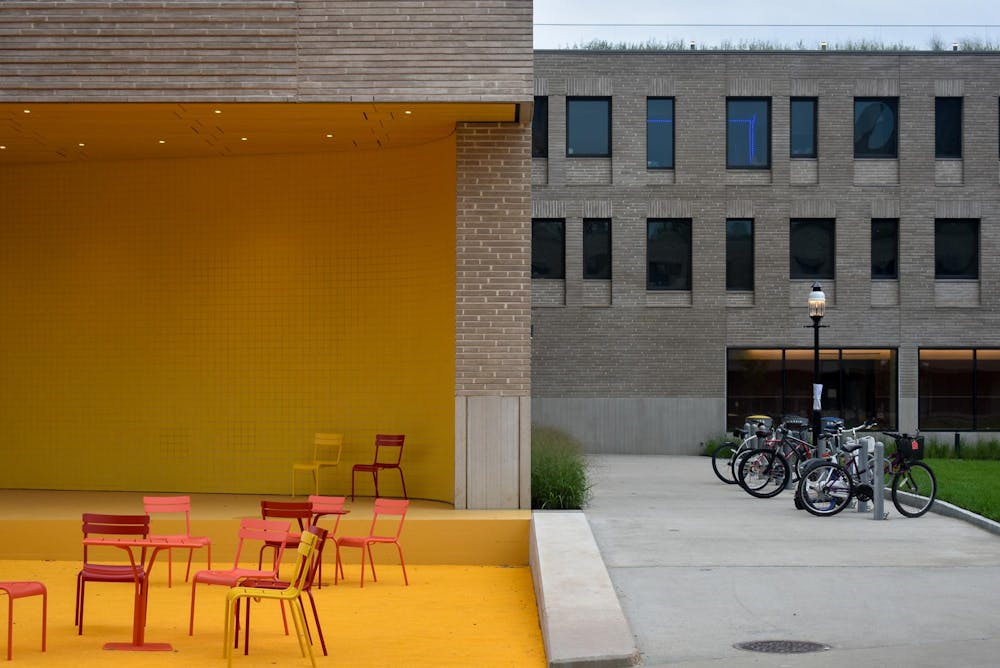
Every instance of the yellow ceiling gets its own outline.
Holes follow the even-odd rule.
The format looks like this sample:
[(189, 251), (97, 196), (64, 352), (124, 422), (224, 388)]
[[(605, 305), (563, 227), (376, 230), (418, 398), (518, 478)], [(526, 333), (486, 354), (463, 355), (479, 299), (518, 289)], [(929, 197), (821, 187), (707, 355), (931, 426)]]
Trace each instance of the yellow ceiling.
[(259, 155), (266, 154), (335, 152), (385, 149), (425, 143), (451, 135), (456, 122), (510, 122), (516, 120), (517, 105), (509, 103), (316, 103), (312, 104), (278, 103), (214, 104), (140, 103), (0, 103), (0, 164)]

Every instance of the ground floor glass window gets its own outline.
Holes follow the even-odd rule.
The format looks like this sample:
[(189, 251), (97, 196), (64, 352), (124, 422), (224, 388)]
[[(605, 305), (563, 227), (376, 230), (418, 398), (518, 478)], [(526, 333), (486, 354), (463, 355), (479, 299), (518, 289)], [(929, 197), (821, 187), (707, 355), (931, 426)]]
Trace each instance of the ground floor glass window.
[(1000, 349), (920, 349), (919, 354), (918, 397), (918, 427), (923, 430), (1000, 430)]
[[(814, 351), (810, 349), (729, 349), (727, 353), (727, 428), (731, 429), (742, 425), (747, 415), (766, 414), (779, 419), (787, 415), (795, 415), (810, 420), (812, 415), (812, 387), (814, 372)], [(823, 386), (821, 415), (842, 417), (849, 427), (874, 417), (883, 429), (896, 429), (898, 415), (897, 400), (898, 393), (897, 354), (894, 349), (820, 349), (820, 379)]]

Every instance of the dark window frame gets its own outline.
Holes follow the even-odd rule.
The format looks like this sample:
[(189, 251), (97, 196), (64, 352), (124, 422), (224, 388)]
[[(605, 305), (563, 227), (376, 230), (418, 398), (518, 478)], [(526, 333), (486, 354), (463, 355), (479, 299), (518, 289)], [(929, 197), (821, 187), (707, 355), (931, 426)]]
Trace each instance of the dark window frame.
[[(755, 277), (754, 218), (730, 218), (726, 220), (726, 291), (752, 292), (755, 288)], [(735, 223), (738, 222), (748, 222), (750, 231), (749, 238), (750, 253), (749, 262), (749, 284), (743, 283), (737, 287), (735, 277), (731, 275), (730, 268), (730, 223)]]
[[(583, 249), (582, 266), (583, 276), (583, 280), (611, 280), (613, 275), (613, 227), (611, 218), (583, 218), (583, 224), (582, 243)], [(607, 226), (607, 263), (606, 270), (599, 272), (602, 275), (590, 275), (587, 262), (588, 258), (588, 224), (594, 224), (596, 223), (605, 223)]]
[(532, 123), (532, 158), (548, 158), (548, 144), (549, 134), (548, 130), (549, 122), (549, 115), (548, 96), (534, 96), (534, 107)]
[[(818, 157), (818, 97), (791, 97), (789, 103), (789, 146), (790, 158), (795, 159), (814, 159)], [(812, 102), (812, 151), (808, 153), (798, 153), (794, 152), (794, 128), (792, 108), (796, 102)]]
[[(789, 219), (789, 280), (835, 280), (836, 272), (836, 219), (832, 218), (799, 218)], [(795, 266), (803, 264), (801, 259), (796, 260), (796, 249), (793, 244), (794, 235), (793, 228), (800, 223), (829, 223), (830, 245), (828, 251), (829, 256), (827, 264), (829, 264), (829, 271), (812, 273), (801, 271), (795, 271)]]
[[(899, 160), (899, 142), (900, 128), (899, 97), (891, 96), (883, 96), (865, 97), (854, 97), (853, 144), (853, 155), (855, 160)], [(894, 116), (894, 125), (891, 137), (892, 152), (886, 151), (864, 150), (859, 153), (858, 146), (859, 137), (858, 132), (858, 103), (873, 103), (875, 102), (881, 103), (892, 108)]]
[[(647, 170), (673, 170), (675, 167), (676, 141), (676, 99), (672, 96), (647, 96), (646, 101), (646, 166)], [(649, 103), (653, 101), (664, 101), (668, 100), (671, 102), (670, 137), (670, 148), (669, 165), (665, 166), (651, 166), (650, 153), (650, 126)]]
[[(688, 292), (692, 290), (693, 284), (693, 220), (689, 218), (648, 218), (646, 222), (646, 291), (661, 291)], [(650, 231), (653, 224), (681, 224), (686, 227), (687, 235), (687, 258), (685, 276), (681, 277), (681, 285), (673, 287), (666, 285), (652, 283), (650, 266), (652, 263), (650, 253)]]
[[(871, 240), (870, 244), (871, 262), (871, 280), (898, 280), (899, 276), (899, 218), (871, 218)], [(876, 226), (886, 224), (892, 222), (893, 230), (893, 249), (892, 272), (888, 272), (876, 273), (875, 243), (876, 233)]]
[[(566, 223), (564, 218), (532, 218), (532, 246), (531, 279), (550, 280), (565, 280), (565, 267)], [(535, 246), (535, 228), (536, 224), (558, 224), (561, 229), (562, 239), (559, 271), (557, 275), (544, 275), (536, 274)]]
[[(566, 158), (610, 158), (613, 152), (612, 131), (612, 98), (609, 96), (566, 96)], [(572, 103), (579, 101), (603, 101), (607, 103), (607, 149), (606, 153), (581, 153), (571, 152), (571, 115), (570, 110)]]
[[(891, 365), (888, 381), (890, 386), (896, 392), (883, 394), (888, 400), (887, 415), (878, 415), (882, 427), (891, 430), (897, 428), (900, 398), (899, 391), (900, 360), (898, 347), (880, 346), (821, 347), (821, 374), (828, 373), (829, 364), (835, 361), (837, 381), (835, 387), (840, 391), (845, 391), (850, 384), (846, 382), (850, 361), (849, 355), (851, 351), (888, 351)], [(790, 352), (812, 352), (813, 348), (795, 347), (732, 346), (726, 348), (726, 370), (727, 382), (725, 395), (727, 418), (727, 428), (742, 427), (742, 419), (745, 415), (728, 415), (731, 411), (730, 400), (731, 396), (729, 378), (733, 352), (758, 351), (779, 353), (781, 382), (774, 389), (780, 409), (773, 417), (780, 420), (783, 415), (795, 413), (790, 403), (796, 394), (790, 390), (788, 380)], [(824, 400), (822, 412), (823, 416), (837, 415), (838, 409)], [(830, 356), (835, 350), (837, 359), (831, 361)], [(864, 415), (859, 419), (863, 420), (876, 416)], [(752, 412), (757, 413), (762, 412), (757, 408), (751, 408)], [(843, 402), (848, 400), (841, 396), (838, 401)], [(811, 413), (801, 416), (811, 418)], [(771, 414), (766, 409), (763, 414)], [(879, 395), (874, 393), (876, 401)]]
[[(772, 122), (772, 98), (765, 96), (727, 96), (726, 101), (726, 141), (725, 145), (726, 163), (726, 169), (739, 170), (770, 170), (772, 166), (772, 137), (773, 133)], [(767, 139), (766, 143), (767, 153), (766, 164), (756, 165), (734, 164), (730, 162), (730, 127), (732, 123), (730, 116), (730, 102), (762, 102), (766, 103), (767, 121)]]
[[(980, 376), (980, 352), (998, 352), (1000, 348), (992, 347), (962, 347), (928, 346), (918, 348), (918, 372), (917, 376), (918, 392), (918, 427), (919, 431), (938, 432), (975, 431), (997, 431), (997, 425), (982, 425), (986, 418), (979, 409), (982, 382)], [(926, 352), (971, 352), (971, 381), (968, 396), (958, 399), (961, 404), (971, 406), (971, 426), (952, 423), (935, 426), (928, 424), (926, 405), (933, 398), (927, 395), (924, 378), (925, 359), (922, 355)], [(958, 397), (962, 395), (937, 395), (938, 400), (950, 397)]]
[[(964, 102), (962, 97), (935, 97), (935, 159), (961, 159), (963, 151), (963, 132)], [(943, 109), (944, 105), (957, 103), (957, 129), (955, 119), (950, 123), (945, 123), (944, 113), (955, 110)], [(949, 143), (953, 143), (958, 146), (943, 146)]]
[[(934, 254), (935, 280), (979, 280), (981, 272), (981, 237), (982, 231), (981, 220), (976, 218), (936, 218), (934, 222)], [(974, 270), (970, 272), (961, 273), (943, 272), (939, 269), (942, 261), (939, 255), (940, 246), (938, 236), (944, 226), (964, 223), (973, 223), (975, 228), (974, 243), (972, 250)]]

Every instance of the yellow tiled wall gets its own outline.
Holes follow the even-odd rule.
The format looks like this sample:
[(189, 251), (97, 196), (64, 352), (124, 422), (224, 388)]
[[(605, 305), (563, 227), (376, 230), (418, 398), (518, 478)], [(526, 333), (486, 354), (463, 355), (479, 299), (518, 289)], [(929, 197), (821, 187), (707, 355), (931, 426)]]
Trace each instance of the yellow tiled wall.
[[(0, 171), (0, 352), (0, 487), (20, 488), (289, 493), (291, 462), (310, 458), (314, 431), (341, 431), (347, 438), (340, 470), (327, 474), (324, 494), (350, 491), (350, 464), (372, 458), (374, 433), (406, 433), (404, 468), (411, 497), (453, 499), (454, 428), (455, 145), (450, 139), (415, 148), (322, 155), (30, 165)], [(397, 476), (387, 476), (385, 494), (399, 494)]]

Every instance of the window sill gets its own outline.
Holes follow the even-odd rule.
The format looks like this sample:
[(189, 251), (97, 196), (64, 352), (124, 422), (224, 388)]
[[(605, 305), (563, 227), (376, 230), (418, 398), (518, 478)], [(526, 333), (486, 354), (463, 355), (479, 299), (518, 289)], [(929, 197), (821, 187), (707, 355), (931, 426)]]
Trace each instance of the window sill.
[(692, 304), (692, 293), (688, 290), (646, 290), (646, 306), (651, 307), (690, 307)]

